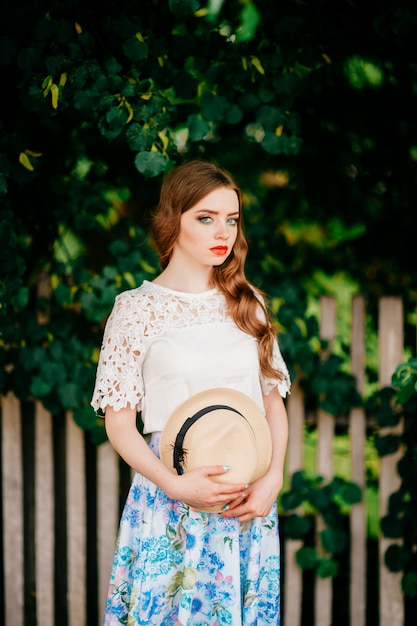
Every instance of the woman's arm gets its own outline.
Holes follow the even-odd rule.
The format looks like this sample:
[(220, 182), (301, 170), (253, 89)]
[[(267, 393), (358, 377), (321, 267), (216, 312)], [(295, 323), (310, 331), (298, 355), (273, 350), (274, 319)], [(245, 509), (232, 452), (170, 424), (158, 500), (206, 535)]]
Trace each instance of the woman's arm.
[(270, 426), (272, 441), (272, 458), (269, 470), (264, 476), (250, 485), (238, 499), (231, 501), (228, 510), (221, 515), (228, 517), (237, 516), (242, 522), (251, 520), (255, 517), (262, 517), (268, 515), (283, 485), (284, 466), (288, 437), (288, 420), (284, 402), (276, 387), (269, 394), (264, 396), (264, 404), (266, 412), (266, 418)]
[(244, 489), (245, 484), (228, 484), (215, 482), (210, 477), (216, 475), (224, 474), (227, 470), (222, 466), (217, 466), (202, 467), (186, 473), (180, 476), (172, 473), (150, 449), (136, 427), (136, 410), (126, 408), (116, 411), (111, 407), (107, 407), (105, 415), (105, 426), (109, 440), (113, 447), (126, 462), (135, 470), (160, 487), (169, 497), (182, 501), (195, 508), (205, 508), (220, 505), (224, 505), (234, 499), (238, 498)]

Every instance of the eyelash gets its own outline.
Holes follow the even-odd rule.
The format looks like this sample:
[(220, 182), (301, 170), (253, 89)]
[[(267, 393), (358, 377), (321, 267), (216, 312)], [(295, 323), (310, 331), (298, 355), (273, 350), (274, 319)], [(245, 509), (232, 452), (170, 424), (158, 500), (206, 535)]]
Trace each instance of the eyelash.
[[(210, 216), (202, 216), (198, 218), (198, 222), (199, 221), (205, 224), (210, 223), (209, 221), (205, 221), (207, 220), (211, 220), (212, 222), (212, 217)], [(226, 221), (231, 222), (232, 222), (231, 225), (236, 226), (238, 222), (238, 218), (230, 218)]]

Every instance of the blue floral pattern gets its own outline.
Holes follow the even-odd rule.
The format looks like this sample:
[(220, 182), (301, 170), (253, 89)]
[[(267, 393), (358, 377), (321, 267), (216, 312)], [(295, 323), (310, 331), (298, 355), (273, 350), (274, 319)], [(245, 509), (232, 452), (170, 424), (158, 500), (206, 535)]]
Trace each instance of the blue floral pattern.
[[(103, 626), (144, 626), (155, 625), (178, 626), (280, 626), (280, 560), (277, 511), (274, 506), (268, 517), (255, 519), (248, 523), (241, 523), (235, 518), (222, 518), (219, 514), (196, 511), (179, 501), (172, 500), (159, 488), (137, 473), (132, 483), (122, 516), (112, 570)], [(159, 434), (154, 434), (149, 442), (151, 447), (157, 454)]]

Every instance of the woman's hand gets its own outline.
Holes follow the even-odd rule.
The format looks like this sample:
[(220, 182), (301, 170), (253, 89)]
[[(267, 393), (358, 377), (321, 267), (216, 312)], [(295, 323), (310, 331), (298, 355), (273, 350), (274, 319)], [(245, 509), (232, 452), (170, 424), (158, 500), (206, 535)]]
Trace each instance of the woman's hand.
[(283, 400), (275, 387), (263, 398), (266, 412), (266, 417), (271, 431), (272, 443), (272, 458), (269, 470), (263, 477), (255, 481), (237, 498), (230, 503), (226, 511), (221, 514), (225, 517), (235, 516), (242, 522), (246, 522), (256, 517), (263, 517), (269, 514), (283, 485), (284, 462), (288, 436), (288, 420)]
[(212, 477), (227, 473), (228, 469), (223, 466), (203, 466), (195, 469), (179, 476), (173, 476), (169, 486), (166, 490), (167, 494), (173, 499), (180, 500), (192, 507), (197, 509), (218, 506), (223, 507), (232, 501), (242, 499), (241, 495), (244, 491), (246, 485), (242, 483), (236, 484), (232, 484), (216, 482)]
[(230, 502), (227, 510), (221, 513), (223, 517), (232, 517), (236, 516), (240, 522), (246, 522), (256, 517), (266, 517), (270, 512), (272, 507), (276, 502), (277, 497), (283, 483), (282, 476), (278, 478), (268, 474), (253, 483), (240, 494), (237, 498)]

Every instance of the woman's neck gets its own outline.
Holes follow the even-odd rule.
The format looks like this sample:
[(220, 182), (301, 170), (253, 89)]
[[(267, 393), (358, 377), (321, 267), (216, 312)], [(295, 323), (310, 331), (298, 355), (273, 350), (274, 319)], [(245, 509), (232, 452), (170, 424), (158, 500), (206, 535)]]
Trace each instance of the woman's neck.
[(156, 283), (174, 290), (186, 293), (201, 293), (209, 290), (213, 288), (214, 284), (212, 280), (212, 268), (203, 269), (198, 271), (189, 268), (185, 271), (178, 268), (170, 263), (154, 281)]

